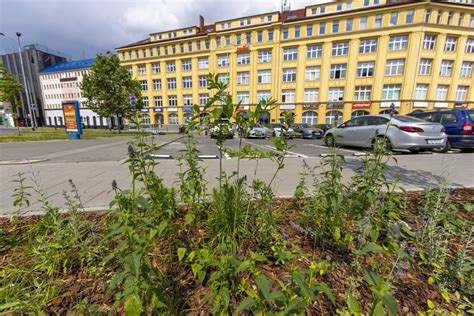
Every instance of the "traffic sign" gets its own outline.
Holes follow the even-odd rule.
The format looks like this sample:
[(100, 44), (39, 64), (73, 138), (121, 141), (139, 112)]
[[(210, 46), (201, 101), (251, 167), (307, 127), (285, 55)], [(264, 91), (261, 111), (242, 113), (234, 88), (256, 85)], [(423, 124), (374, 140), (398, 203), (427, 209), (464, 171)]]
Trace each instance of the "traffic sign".
[(36, 104), (31, 104), (30, 106), (31, 110), (37, 110), (38, 108)]

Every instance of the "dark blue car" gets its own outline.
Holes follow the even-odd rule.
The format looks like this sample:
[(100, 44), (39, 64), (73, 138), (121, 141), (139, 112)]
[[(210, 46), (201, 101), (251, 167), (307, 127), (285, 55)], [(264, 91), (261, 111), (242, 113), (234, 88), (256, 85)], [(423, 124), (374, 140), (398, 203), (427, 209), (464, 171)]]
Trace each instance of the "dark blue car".
[(440, 152), (446, 152), (452, 148), (457, 148), (462, 150), (460, 151), (471, 152), (474, 148), (474, 135), (473, 131), (474, 115), (474, 110), (465, 110), (458, 109), (454, 110), (445, 110), (437, 111), (419, 112), (408, 114), (411, 116), (419, 118), (427, 121), (440, 123), (445, 127), (445, 131), (448, 136), (448, 140), (446, 143), (446, 147)]

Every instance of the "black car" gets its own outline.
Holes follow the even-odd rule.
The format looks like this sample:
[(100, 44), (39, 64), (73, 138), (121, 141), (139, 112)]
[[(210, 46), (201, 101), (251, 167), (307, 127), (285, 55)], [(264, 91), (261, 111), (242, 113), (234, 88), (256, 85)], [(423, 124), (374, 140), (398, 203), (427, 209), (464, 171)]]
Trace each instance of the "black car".
[(294, 124), (292, 127), (295, 133), (296, 133), (300, 134), (302, 138), (315, 138), (320, 139), (323, 137), (324, 133), (325, 132), (321, 129), (307, 124)]

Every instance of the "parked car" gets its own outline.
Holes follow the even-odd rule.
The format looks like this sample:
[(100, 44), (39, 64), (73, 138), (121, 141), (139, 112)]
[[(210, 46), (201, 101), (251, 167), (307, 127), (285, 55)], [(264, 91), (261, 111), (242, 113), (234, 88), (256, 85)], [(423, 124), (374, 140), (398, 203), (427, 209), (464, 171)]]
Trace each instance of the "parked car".
[(272, 135), (273, 131), (270, 129), (262, 125), (256, 124), (250, 128), (247, 134), (247, 137), (250, 138), (264, 138), (269, 137)]
[(473, 151), (474, 147), (474, 135), (473, 131), (474, 117), (474, 110), (451, 110), (433, 111), (413, 113), (408, 115), (430, 122), (434, 122), (442, 124), (445, 128), (448, 139), (445, 145), (446, 146), (439, 151), (446, 152), (452, 148), (457, 148), (462, 150), (460, 151)]
[(294, 135), (294, 131), (290, 126), (285, 132), (283, 129), (282, 124), (274, 123), (276, 124), (271, 124), (270, 127), (272, 130), (272, 136), (280, 137), (282, 132), (284, 133), (284, 137), (286, 137), (292, 139)]
[(414, 117), (397, 115), (391, 117), (388, 115), (366, 115), (368, 116), (356, 117), (336, 127), (329, 130), (325, 133), (325, 142), (327, 146), (333, 146), (335, 141), (337, 145), (344, 145), (357, 147), (370, 148), (377, 144), (377, 140), (386, 136), (387, 140), (386, 146), (390, 149), (407, 149), (416, 154), (422, 150), (430, 150), (438, 148), (444, 148), (447, 138), (444, 127), (440, 124), (425, 121)]
[(219, 134), (220, 135), (221, 135), (228, 139), (232, 139), (234, 136), (234, 131), (229, 121), (227, 120), (222, 120), (218, 122), (219, 123), (212, 128), (211, 127), (210, 133), (210, 137), (213, 138), (217, 138)]
[(325, 132), (333, 127), (334, 127), (334, 125), (328, 124), (318, 124), (314, 126), (317, 128), (323, 130), (323, 132)]
[(323, 130), (313, 126), (306, 124), (294, 124), (293, 126), (294, 132), (300, 134), (302, 138), (315, 138), (320, 139), (324, 136), (324, 132)]

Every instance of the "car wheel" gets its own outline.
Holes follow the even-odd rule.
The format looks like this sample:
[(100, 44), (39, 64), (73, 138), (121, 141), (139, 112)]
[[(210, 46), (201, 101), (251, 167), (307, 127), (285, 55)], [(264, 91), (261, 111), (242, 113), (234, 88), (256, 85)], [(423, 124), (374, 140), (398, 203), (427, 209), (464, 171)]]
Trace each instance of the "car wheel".
[(474, 152), (474, 148), (461, 148), (461, 150), (460, 148), (461, 152), (466, 153), (472, 153)]
[(378, 146), (383, 147), (385, 150), (390, 151), (392, 150), (392, 146), (390, 141), (388, 138), (380, 137), (376, 137), (372, 142), (372, 147), (373, 149), (377, 149)]
[(434, 152), (441, 153), (445, 153), (449, 151), (450, 149), (451, 151), (452, 146), (450, 141), (448, 140), (447, 140), (444, 148), (438, 149), (433, 149)]
[(332, 134), (328, 134), (327, 136), (326, 134), (325, 140), (324, 138), (325, 144), (328, 147), (333, 147), (335, 144), (335, 140), (333, 135)]

